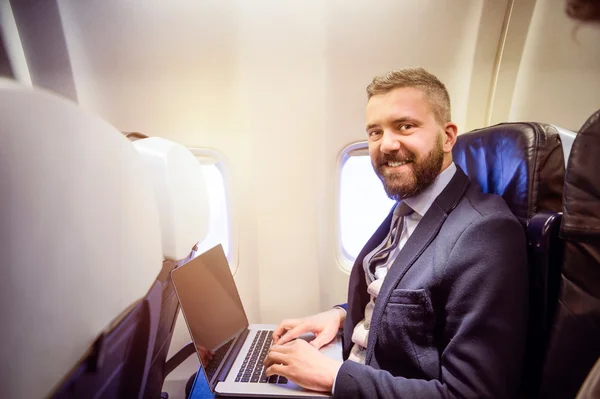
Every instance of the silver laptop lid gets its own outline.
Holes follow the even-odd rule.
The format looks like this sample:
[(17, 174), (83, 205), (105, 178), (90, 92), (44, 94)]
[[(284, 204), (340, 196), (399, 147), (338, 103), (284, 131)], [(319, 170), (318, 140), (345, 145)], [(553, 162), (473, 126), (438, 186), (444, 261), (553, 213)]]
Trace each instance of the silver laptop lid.
[(226, 258), (221, 245), (216, 246), (176, 269), (171, 273), (173, 284), (181, 306), (192, 339), (197, 347), (203, 347), (213, 351), (236, 336), (242, 331), (248, 327), (248, 320), (245, 313)]

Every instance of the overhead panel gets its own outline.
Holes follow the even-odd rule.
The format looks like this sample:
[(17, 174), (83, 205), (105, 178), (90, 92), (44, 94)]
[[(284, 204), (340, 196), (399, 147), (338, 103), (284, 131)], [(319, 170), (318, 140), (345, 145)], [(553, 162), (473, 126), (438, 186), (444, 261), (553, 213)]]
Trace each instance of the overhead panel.
[(32, 84), (50, 90), (77, 101), (77, 93), (72, 72), (70, 59), (65, 40), (62, 23), (57, 0), (10, 0), (10, 3), (30, 75)]

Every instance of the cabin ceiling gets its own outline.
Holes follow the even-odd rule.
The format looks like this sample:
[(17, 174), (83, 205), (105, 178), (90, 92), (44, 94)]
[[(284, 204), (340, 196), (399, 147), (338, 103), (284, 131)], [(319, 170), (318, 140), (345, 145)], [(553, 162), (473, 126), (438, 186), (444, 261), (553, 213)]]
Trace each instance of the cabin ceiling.
[[(600, 103), (598, 96), (600, 81), (594, 74), (600, 62), (600, 50), (582, 51), (596, 37), (585, 28), (573, 35), (574, 24), (567, 20), (562, 8), (550, 2), (530, 0), (472, 0), (384, 1), (376, 4), (369, 1), (272, 1), (266, 0), (160, 1), (3, 0), (2, 17), (5, 57), (12, 61), (4, 74), (60, 93), (103, 116), (122, 130), (142, 130), (155, 135), (168, 135), (167, 131), (232, 130), (246, 119), (245, 115), (273, 107), (276, 113), (283, 97), (314, 97), (331, 115), (358, 114), (341, 127), (354, 129), (363, 116), (364, 88), (373, 75), (397, 67), (421, 65), (435, 73), (447, 84), (453, 99), (453, 117), (464, 130), (508, 120), (529, 119), (560, 124), (572, 129)], [(563, 93), (565, 89), (582, 108), (559, 120), (539, 120), (547, 115), (553, 118), (555, 106), (546, 111), (535, 103), (557, 100), (556, 89)], [(585, 84), (578, 81), (581, 75), (589, 76)], [(18, 46), (26, 62), (19, 62)], [(531, 98), (541, 91), (545, 93), (540, 99)]]

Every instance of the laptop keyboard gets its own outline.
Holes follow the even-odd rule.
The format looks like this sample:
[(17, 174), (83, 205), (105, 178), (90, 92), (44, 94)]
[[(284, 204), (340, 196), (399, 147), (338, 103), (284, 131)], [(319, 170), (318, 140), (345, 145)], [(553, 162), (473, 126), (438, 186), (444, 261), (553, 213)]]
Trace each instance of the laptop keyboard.
[(259, 330), (256, 335), (236, 377), (235, 382), (268, 383), (286, 384), (288, 381), (285, 377), (274, 375), (268, 378), (265, 374), (265, 368), (263, 364), (265, 358), (272, 344), (272, 335), (273, 331), (263, 330)]
[(220, 364), (232, 343), (234, 342), (235, 338), (229, 341), (222, 346), (215, 352), (213, 357), (205, 369), (208, 381), (212, 381), (212, 379)]

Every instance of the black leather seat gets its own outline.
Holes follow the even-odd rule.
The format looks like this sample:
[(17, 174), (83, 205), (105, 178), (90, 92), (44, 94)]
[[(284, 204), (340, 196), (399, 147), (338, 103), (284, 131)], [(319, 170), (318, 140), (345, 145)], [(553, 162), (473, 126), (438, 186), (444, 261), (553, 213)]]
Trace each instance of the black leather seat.
[(596, 363), (592, 370), (591, 370), (579, 391), (577, 399), (581, 399), (596, 398), (600, 397), (600, 358)]
[(480, 186), (484, 192), (501, 195), (526, 230), (530, 275), (530, 296), (529, 311), (530, 317), (526, 357), (524, 361), (524, 372), (523, 391), (528, 396), (535, 396), (539, 385), (550, 325), (558, 293), (562, 246), (558, 235), (561, 218), (564, 171), (564, 159), (559, 134), (554, 126), (538, 123), (504, 123), (460, 135), (453, 150), (454, 161), (462, 168), (472, 181)]
[(80, 361), (68, 375), (65, 381), (59, 384), (51, 399), (103, 398), (143, 398), (150, 368), (152, 351), (155, 345), (161, 310), (161, 286), (159, 282), (155, 282), (145, 297), (117, 318), (113, 326), (99, 336), (93, 346), (91, 351)]
[[(600, 356), (600, 111), (592, 115), (580, 130), (573, 144), (567, 167), (563, 201), (563, 218), (560, 233), (565, 242), (559, 300), (549, 348), (545, 364), (541, 393), (543, 397), (562, 398), (574, 398), (591, 368)], [(600, 373), (596, 372), (596, 378), (600, 378)]]

